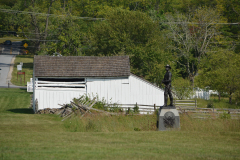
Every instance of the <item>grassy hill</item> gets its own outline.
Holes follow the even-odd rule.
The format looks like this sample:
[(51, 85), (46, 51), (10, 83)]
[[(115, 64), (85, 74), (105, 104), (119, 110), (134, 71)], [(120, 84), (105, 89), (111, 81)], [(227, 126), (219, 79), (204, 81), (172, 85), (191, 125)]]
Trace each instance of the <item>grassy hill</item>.
[[(154, 115), (138, 116), (87, 116), (82, 119), (76, 117), (62, 122), (60, 117), (53, 115), (43, 115), (33, 114), (31, 109), (28, 108), (30, 103), (30, 93), (20, 89), (0, 89), (0, 158), (3, 159), (239, 159), (240, 155), (239, 151), (240, 149), (240, 120), (220, 119), (212, 119), (206, 120), (192, 119), (186, 116), (181, 116), (181, 130), (158, 132), (151, 124), (156, 120)], [(142, 131), (135, 131), (134, 128), (138, 128)]]

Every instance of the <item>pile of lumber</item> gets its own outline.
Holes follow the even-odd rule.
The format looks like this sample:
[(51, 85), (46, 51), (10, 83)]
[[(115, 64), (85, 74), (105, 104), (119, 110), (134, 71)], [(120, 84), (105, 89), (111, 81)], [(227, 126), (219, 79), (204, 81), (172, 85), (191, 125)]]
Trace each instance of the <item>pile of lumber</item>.
[(79, 101), (75, 102), (71, 101), (70, 104), (62, 104), (64, 105), (58, 104), (62, 107), (60, 108), (53, 108), (55, 109), (46, 108), (42, 110), (39, 110), (35, 113), (40, 114), (56, 114), (63, 118), (63, 120), (64, 120), (70, 117), (74, 114), (81, 114), (81, 117), (85, 115), (87, 112), (91, 113), (90, 110), (90, 109), (94, 109), (92, 107), (96, 102), (95, 97), (93, 100), (89, 100), (83, 103), (82, 103)]
[(63, 118), (62, 121), (63, 121), (68, 118), (75, 114), (76, 115), (81, 115), (82, 118), (86, 113), (92, 114), (91, 113), (90, 109), (91, 110), (102, 113), (110, 115), (117, 114), (117, 113), (106, 112), (106, 111), (101, 110), (93, 108), (91, 107), (97, 102), (95, 97), (91, 101), (89, 98), (89, 100), (83, 103), (79, 100), (78, 101), (76, 100), (75, 102), (71, 101), (70, 104), (58, 104), (62, 107), (58, 109), (53, 109), (47, 108), (42, 110), (38, 110), (37, 113), (38, 114), (56, 114)]

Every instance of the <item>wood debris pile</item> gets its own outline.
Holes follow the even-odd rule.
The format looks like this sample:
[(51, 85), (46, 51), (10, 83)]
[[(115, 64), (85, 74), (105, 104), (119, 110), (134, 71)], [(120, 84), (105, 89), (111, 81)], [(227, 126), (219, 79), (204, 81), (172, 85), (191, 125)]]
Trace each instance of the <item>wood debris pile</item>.
[(55, 109), (46, 108), (42, 110), (38, 110), (36, 113), (37, 114), (54, 114), (62, 109), (63, 108)]
[(91, 114), (90, 109), (99, 111), (100, 112), (105, 112), (100, 110), (92, 108), (93, 105), (97, 102), (96, 99), (95, 97), (93, 100), (89, 100), (83, 103), (82, 103), (79, 101), (75, 103), (72, 100), (70, 104), (62, 104), (64, 105), (58, 104), (63, 107), (56, 109), (52, 109), (48, 108), (41, 110), (39, 110), (35, 113), (40, 114), (56, 114), (63, 118), (63, 120), (62, 121), (70, 117), (74, 114), (81, 114), (81, 117), (83, 117), (87, 112)]

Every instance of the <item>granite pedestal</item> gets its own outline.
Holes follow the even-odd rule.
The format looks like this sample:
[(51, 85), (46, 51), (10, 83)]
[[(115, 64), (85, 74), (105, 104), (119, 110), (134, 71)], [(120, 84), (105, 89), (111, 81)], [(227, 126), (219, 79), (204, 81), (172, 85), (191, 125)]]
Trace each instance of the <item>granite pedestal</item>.
[(180, 127), (180, 119), (179, 114), (177, 110), (174, 106), (162, 106), (159, 108), (158, 115), (158, 124), (157, 122), (158, 127), (158, 131), (162, 131), (174, 129), (179, 129)]

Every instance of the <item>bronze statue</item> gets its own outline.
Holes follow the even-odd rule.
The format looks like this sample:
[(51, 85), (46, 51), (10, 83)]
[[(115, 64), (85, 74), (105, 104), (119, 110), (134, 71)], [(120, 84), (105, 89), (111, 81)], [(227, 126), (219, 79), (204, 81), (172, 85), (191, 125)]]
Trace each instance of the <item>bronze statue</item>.
[(171, 91), (171, 79), (172, 75), (170, 71), (169, 70), (171, 69), (170, 65), (167, 64), (165, 67), (166, 71), (166, 73), (163, 80), (162, 79), (162, 84), (163, 82), (165, 86), (164, 97), (164, 106), (167, 106), (168, 96), (169, 94), (170, 100), (170, 105), (168, 106), (173, 106), (173, 97)]

